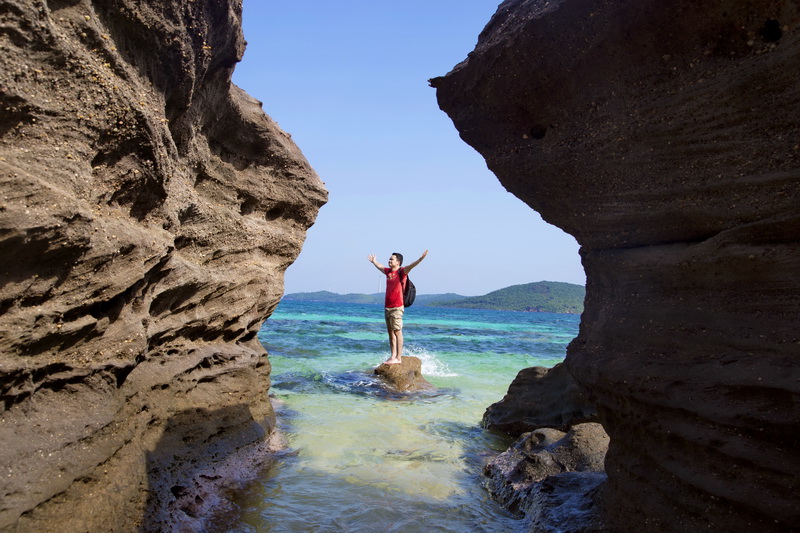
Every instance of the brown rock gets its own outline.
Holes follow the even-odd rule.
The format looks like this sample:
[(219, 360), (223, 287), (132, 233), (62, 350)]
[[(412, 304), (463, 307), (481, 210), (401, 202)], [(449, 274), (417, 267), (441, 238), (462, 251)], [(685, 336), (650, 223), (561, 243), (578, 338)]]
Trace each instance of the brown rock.
[[(267, 394), (270, 364), (255, 335), (283, 293), (283, 273), (300, 252), (305, 232), (326, 200), (325, 188), (289, 136), (264, 114), (259, 103), (231, 84), (231, 73), (244, 52), (240, 1), (121, 0), (113, 2), (0, 0), (4, 35), (0, 66), (0, 193), (0, 395), (3, 399), (0, 428), (0, 530), (41, 531), (175, 530), (181, 517), (175, 502), (210, 498), (193, 492), (204, 472), (222, 472), (233, 459), (264, 457), (265, 441), (275, 425)], [(202, 514), (207, 507), (198, 500), (190, 512)]]
[(411, 356), (404, 356), (401, 363), (389, 365), (384, 363), (377, 367), (373, 372), (382, 378), (393, 387), (402, 392), (408, 392), (422, 390), (431, 390), (436, 388), (422, 376), (421, 369), (421, 359)]
[(508, 392), (501, 401), (489, 406), (483, 417), (483, 425), (489, 430), (515, 437), (538, 428), (549, 427), (567, 431), (573, 424), (598, 421), (596, 411), (588, 402), (582, 390), (574, 380), (565, 365), (557, 364), (551, 369), (540, 367), (532, 367), (521, 370), (509, 387)]
[[(602, 473), (604, 460), (608, 447), (609, 438), (599, 423), (585, 423), (575, 425), (566, 433), (550, 428), (542, 428), (523, 435), (509, 449), (498, 456), (486, 466), (485, 473), (488, 477), (488, 488), (493, 498), (513, 512), (529, 516), (541, 514), (541, 493), (548, 493), (553, 485), (562, 483), (551, 481), (551, 485), (542, 485), (542, 481), (567, 472)], [(605, 475), (589, 475), (582, 483), (575, 477), (570, 478), (571, 492), (583, 493), (600, 485), (605, 479)], [(564, 510), (565, 514), (577, 514), (581, 511), (578, 505), (570, 511)], [(541, 531), (548, 530), (543, 517), (539, 516)], [(568, 497), (565, 489), (561, 497), (571, 501), (575, 495)]]
[(713, 1), (706, 2), (641, 0), (537, 1), (505, 1), (481, 35), (476, 49), (446, 77), (432, 80), (441, 107), (451, 116), (463, 139), (479, 151), (506, 188), (578, 240), (587, 277), (587, 294), (579, 337), (571, 343), (565, 363), (596, 409), (612, 441), (606, 461), (608, 507), (620, 528), (627, 531), (788, 531), (800, 524), (800, 494), (797, 483), (800, 442), (800, 377), (797, 364), (800, 315), (800, 249), (797, 245), (800, 186), (800, 37), (800, 11), (792, 0)]

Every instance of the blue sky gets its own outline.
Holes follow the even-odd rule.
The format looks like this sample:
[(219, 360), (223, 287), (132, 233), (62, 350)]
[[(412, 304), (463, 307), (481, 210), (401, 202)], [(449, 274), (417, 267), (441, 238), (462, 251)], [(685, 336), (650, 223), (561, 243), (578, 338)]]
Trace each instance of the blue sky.
[(329, 189), (329, 203), (322, 208), (299, 257), (286, 273), (286, 293), (325, 290), (342, 293), (370, 293), (379, 291), (380, 274), (366, 259), (373, 252), (384, 265), (393, 251), (401, 252), (409, 263), (428, 248), (429, 256), (411, 275), (420, 293), (483, 294), (506, 286), (544, 280), (585, 283), (576, 242), (571, 236), (542, 221), (538, 214), (506, 191), (487, 168), (482, 157), (460, 139), (451, 121), (437, 106), (435, 90), (427, 85), (430, 78), (446, 74), (474, 48), (478, 35), (495, 11), (499, 0), (405, 0), (401, 2), (361, 1), (244, 0), (244, 32), (248, 45), (242, 62), (235, 68), (234, 82), (263, 103), (264, 110), (291, 136)]

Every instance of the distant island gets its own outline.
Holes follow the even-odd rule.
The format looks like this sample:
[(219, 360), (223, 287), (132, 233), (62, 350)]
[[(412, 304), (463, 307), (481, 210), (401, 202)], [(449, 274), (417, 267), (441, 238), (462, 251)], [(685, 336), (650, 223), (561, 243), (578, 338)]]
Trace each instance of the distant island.
[[(480, 296), (469, 297), (452, 293), (440, 294), (418, 294), (414, 306), (475, 309), (500, 310), (578, 314), (582, 313), (585, 294), (585, 286), (561, 282), (540, 281), (532, 283), (511, 286)], [(383, 304), (384, 293), (363, 294), (359, 293), (339, 294), (327, 291), (286, 294), (282, 299), (289, 300), (340, 303)]]

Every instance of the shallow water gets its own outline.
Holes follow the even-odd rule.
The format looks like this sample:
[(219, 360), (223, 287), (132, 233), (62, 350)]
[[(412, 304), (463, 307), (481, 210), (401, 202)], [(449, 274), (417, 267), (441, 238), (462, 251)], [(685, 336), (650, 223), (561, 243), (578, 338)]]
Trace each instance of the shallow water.
[(382, 309), (372, 305), (283, 302), (258, 335), (273, 364), (272, 383), (281, 429), (288, 439), (288, 449), (262, 477), (237, 498), (241, 512), (225, 528), (229, 532), (384, 531), (520, 531), (523, 524), (493, 502), (485, 491), (481, 474), (483, 463), (509, 444), (479, 427), (485, 407), (501, 399), (518, 371), (529, 366), (551, 366), (563, 360), (567, 343), (577, 334), (579, 316), (412, 307), (405, 313), (406, 354), (421, 358), (424, 376), (437, 387), (437, 391), (405, 394), (386, 390), (371, 371), (389, 355)]

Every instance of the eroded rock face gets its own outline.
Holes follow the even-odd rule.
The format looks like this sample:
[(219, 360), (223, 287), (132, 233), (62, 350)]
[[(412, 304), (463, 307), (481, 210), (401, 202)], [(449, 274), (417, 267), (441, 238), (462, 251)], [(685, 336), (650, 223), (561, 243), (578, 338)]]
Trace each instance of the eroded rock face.
[(587, 277), (587, 297), (579, 336), (569, 347), (566, 365), (595, 405), (612, 442), (606, 459), (608, 509), (620, 528), (639, 531), (786, 531), (800, 521), (800, 499), (798, 495), (800, 396), (798, 367), (800, 308), (800, 209), (800, 30), (800, 6), (792, 0), (705, 1), (507, 0), (484, 30), (474, 51), (446, 77), (433, 80), (441, 108), (449, 114), (464, 140), (477, 149), (506, 188), (578, 240)]
[(229, 82), (235, 64), (244, 54), (240, 0), (188, 1), (0, 0), (2, 19), (0, 154), (0, 382), (3, 410), (0, 425), (0, 529), (48, 531), (167, 529), (177, 527), (172, 509), (183, 506), (182, 517), (192, 519), (205, 508), (201, 494), (192, 494), (200, 475), (221, 477), (233, 453), (256, 462), (275, 423), (267, 395), (270, 366), (255, 334), (283, 295), (283, 273), (299, 252), (306, 233), (326, 199), (325, 188), (289, 136), (262, 112), (260, 104)]

